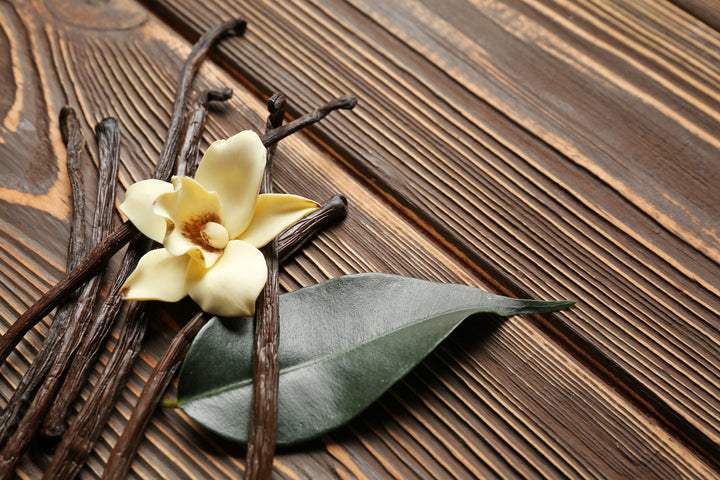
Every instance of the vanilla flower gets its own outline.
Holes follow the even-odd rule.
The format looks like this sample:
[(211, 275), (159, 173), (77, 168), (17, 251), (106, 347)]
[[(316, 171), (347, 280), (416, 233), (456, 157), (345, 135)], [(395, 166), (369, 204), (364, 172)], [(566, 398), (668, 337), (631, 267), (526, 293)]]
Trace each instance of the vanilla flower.
[(267, 267), (262, 253), (258, 250), (299, 219), (319, 208), (317, 203), (295, 195), (273, 194), (259, 194), (266, 160), (266, 150), (257, 134), (250, 131), (243, 131), (226, 140), (217, 141), (210, 146), (200, 162), (194, 179), (182, 176), (172, 177), (172, 183), (156, 180), (144, 180), (129, 186), (120, 209), (141, 232), (164, 246), (145, 254), (122, 288), (123, 299), (132, 300), (154, 300), (176, 302), (188, 295), (206, 312), (224, 316), (245, 316), (254, 314), (256, 300), (267, 280)]

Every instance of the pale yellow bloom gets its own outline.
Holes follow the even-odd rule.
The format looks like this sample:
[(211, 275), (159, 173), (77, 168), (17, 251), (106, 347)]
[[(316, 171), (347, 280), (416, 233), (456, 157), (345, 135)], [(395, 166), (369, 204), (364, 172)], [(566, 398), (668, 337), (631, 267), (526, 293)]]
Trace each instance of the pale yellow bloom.
[(171, 183), (158, 180), (144, 180), (130, 186), (120, 209), (141, 232), (165, 247), (145, 254), (122, 288), (123, 298), (130, 300), (155, 300), (175, 302), (188, 295), (209, 313), (225, 316), (244, 316), (253, 314), (256, 300), (267, 280), (267, 266), (259, 249), (296, 221), (319, 208), (317, 203), (295, 195), (273, 194), (259, 194), (266, 158), (266, 150), (257, 134), (245, 131), (210, 146), (200, 162), (194, 179), (187, 177), (173, 177)]

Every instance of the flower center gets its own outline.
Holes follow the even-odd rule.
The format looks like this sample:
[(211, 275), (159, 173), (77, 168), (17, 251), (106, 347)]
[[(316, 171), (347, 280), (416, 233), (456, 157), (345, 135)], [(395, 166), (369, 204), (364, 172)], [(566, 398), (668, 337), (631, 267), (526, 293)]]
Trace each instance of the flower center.
[(219, 249), (220, 250), (225, 248), (229, 241), (229, 235), (225, 227), (217, 222), (210, 222), (206, 223), (201, 233), (202, 238), (206, 244), (215, 249)]
[(209, 212), (202, 214), (193, 216), (182, 224), (182, 234), (186, 238), (203, 249), (211, 252), (220, 253), (226, 246), (229, 240), (229, 235), (226, 229), (221, 223), (220, 217), (215, 213)]

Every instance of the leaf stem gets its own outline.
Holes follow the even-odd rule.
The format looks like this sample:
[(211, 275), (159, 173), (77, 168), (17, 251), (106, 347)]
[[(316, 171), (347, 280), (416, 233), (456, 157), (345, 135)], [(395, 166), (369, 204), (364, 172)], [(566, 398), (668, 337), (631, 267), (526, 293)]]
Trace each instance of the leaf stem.
[[(165, 408), (174, 409), (179, 408), (179, 403), (177, 399), (165, 399), (163, 400), (159, 400), (158, 404), (161, 408)], [(142, 429), (138, 431), (139, 433), (132, 432), (127, 435), (132, 435), (134, 441), (136, 436), (138, 444), (140, 440), (141, 440), (147, 426), (147, 423), (141, 427)], [(123, 461), (127, 462), (127, 468), (129, 469), (131, 458), (136, 452), (138, 445), (134, 445), (134, 450), (132, 454), (128, 459), (123, 451), (119, 453), (123, 456)], [(176, 363), (172, 368), (179, 368), (181, 365), (182, 357), (184, 357), (184, 353), (178, 355), (178, 358), (176, 358)], [(162, 378), (163, 382), (168, 377), (168, 386), (176, 370), (174, 370), (172, 374), (168, 373), (165, 373)], [(185, 336), (178, 338), (180, 335), (180, 331), (176, 336), (173, 341), (177, 340), (185, 342)], [(149, 418), (156, 405), (149, 409), (152, 410), (145, 414)], [(122, 433), (121, 440), (125, 434), (128, 430), (127, 425), (126, 428)], [(192, 342), (193, 339), (188, 336), (186, 341)], [(145, 395), (145, 388), (141, 394), (141, 395)], [(113, 453), (114, 453), (117, 448), (117, 443)], [(164, 390), (161, 386), (158, 390)], [(159, 394), (160, 397), (162, 395), (162, 391)], [(167, 386), (163, 387), (167, 389)], [(106, 470), (108, 465), (106, 464)], [(148, 385), (146, 383), (146, 388)], [(121, 476), (120, 478), (125, 478)], [(168, 351), (165, 352), (168, 354)], [(171, 354), (175, 355), (174, 353)]]

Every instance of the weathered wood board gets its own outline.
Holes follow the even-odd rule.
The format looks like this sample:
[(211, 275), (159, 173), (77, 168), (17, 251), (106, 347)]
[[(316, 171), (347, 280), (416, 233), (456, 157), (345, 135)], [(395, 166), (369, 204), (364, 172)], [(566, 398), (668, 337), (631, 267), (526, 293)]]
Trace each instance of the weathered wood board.
[[(56, 118), (62, 104), (77, 108), (87, 139), (102, 117), (117, 116), (123, 129), (119, 192), (150, 173), (166, 132), (177, 74), (194, 38), (214, 24), (239, 15), (249, 21), (245, 36), (226, 40), (199, 73), (193, 90), (220, 85), (233, 87), (234, 99), (210, 113), (205, 141), (264, 126), (266, 96), (277, 90), (288, 95), (294, 117), (339, 94), (354, 93), (361, 99), (355, 111), (334, 114), (318, 126), (281, 143), (276, 176), (277, 189), (323, 200), (338, 192), (349, 197), (348, 220), (325, 233), (284, 267), (281, 283), (288, 291), (348, 272), (381, 271), (472, 285), (512, 296), (578, 299), (575, 309), (558, 314), (462, 325), (436, 352), (349, 426), (305, 446), (279, 452), (274, 465), (277, 478), (714, 478), (720, 453), (720, 262), (719, 219), (720, 34), (715, 29), (716, 8), (696, 2), (433, 1), (273, 2), (137, 2), (118, 0), (96, 5), (56, 0), (12, 0), (0, 6), (0, 332), (63, 274), (69, 225), (69, 185)], [(236, 478), (243, 469), (244, 450), (213, 437), (175, 410), (158, 410), (132, 469), (136, 478)], [(185, 318), (182, 308), (158, 309), (136, 371), (82, 477), (97, 477), (153, 366)], [(5, 401), (39, 348), (46, 325), (34, 330), (0, 370), (0, 394)], [(40, 446), (25, 457), (18, 476), (36, 479), (47, 457)], [(84, 174), (90, 203), (96, 188), (96, 149), (91, 141)]]

